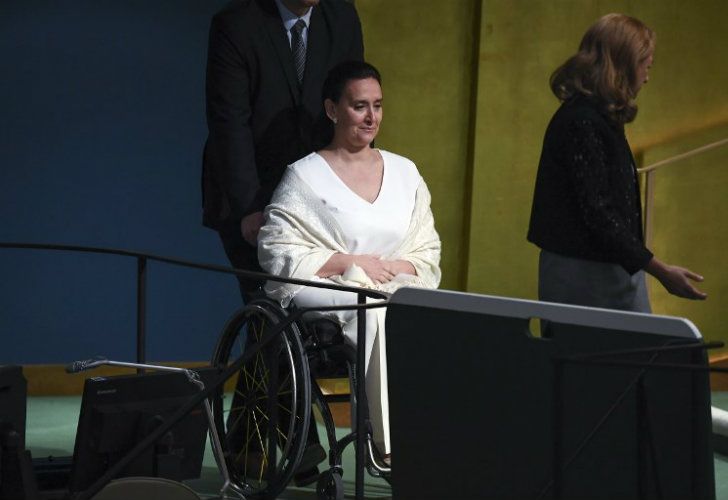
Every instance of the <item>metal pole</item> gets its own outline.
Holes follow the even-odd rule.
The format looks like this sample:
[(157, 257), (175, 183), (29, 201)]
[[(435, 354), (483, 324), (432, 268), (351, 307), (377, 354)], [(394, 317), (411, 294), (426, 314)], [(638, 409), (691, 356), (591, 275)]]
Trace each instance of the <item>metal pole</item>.
[[(367, 411), (365, 407), (367, 400), (365, 393), (365, 382), (366, 322), (366, 309), (357, 309), (357, 342), (356, 387), (356, 427), (355, 466), (356, 470), (355, 483), (355, 499), (360, 500), (364, 499), (364, 473), (366, 457), (366, 428), (365, 415)], [(358, 304), (366, 304), (366, 296), (359, 292), (358, 297)]]
[[(146, 363), (146, 273), (147, 261), (146, 257), (137, 257), (137, 344), (136, 349), (137, 353), (136, 357), (137, 363), (143, 364)], [(144, 368), (138, 368), (137, 371), (140, 374), (144, 373)]]
[(561, 360), (553, 359), (554, 372), (553, 389), (553, 454), (552, 458), (553, 462), (553, 499), (558, 500), (562, 498), (563, 478), (563, 458), (562, 441), (564, 436), (563, 431), (563, 407), (564, 403), (563, 398), (563, 376), (564, 364)]

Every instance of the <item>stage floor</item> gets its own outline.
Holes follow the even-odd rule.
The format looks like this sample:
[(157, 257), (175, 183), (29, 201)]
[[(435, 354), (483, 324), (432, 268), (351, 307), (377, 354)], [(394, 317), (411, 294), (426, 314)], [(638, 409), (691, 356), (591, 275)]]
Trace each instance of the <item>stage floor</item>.
[[(28, 397), (26, 444), (35, 459), (51, 455), (58, 457), (72, 455), (80, 404), (80, 397)], [(203, 498), (215, 496), (221, 483), (219, 475), (208, 445), (203, 465), (202, 475), (200, 479), (187, 481), (187, 484), (200, 494)], [(716, 454), (714, 460), (716, 483), (716, 499), (721, 500), (728, 500), (728, 456)], [(391, 489), (384, 480), (373, 478), (365, 474), (366, 499), (384, 499), (391, 498)], [(347, 498), (354, 498), (354, 460), (353, 447), (348, 447), (344, 455), (344, 484)], [(279, 499), (286, 500), (316, 500), (315, 485), (304, 488), (289, 487)], [(712, 392), (713, 405), (728, 411), (728, 392)], [(343, 436), (349, 429), (340, 429), (339, 431)], [(326, 433), (320, 428), (320, 437)]]
[[(34, 459), (50, 456), (59, 457), (72, 456), (81, 400), (80, 396), (59, 396), (57, 397), (29, 397), (27, 406), (26, 445)], [(203, 498), (217, 496), (222, 482), (208, 443), (203, 464), (202, 475), (198, 480), (184, 481)], [(391, 489), (386, 481), (365, 474), (365, 499), (391, 499)], [(343, 455), (345, 498), (354, 498), (354, 456), (353, 447), (349, 446)], [(290, 487), (279, 498), (283, 500), (316, 500), (315, 484), (302, 488)], [(342, 438), (349, 430), (343, 428), (336, 431)], [(319, 436), (325, 437), (325, 429), (319, 425)]]

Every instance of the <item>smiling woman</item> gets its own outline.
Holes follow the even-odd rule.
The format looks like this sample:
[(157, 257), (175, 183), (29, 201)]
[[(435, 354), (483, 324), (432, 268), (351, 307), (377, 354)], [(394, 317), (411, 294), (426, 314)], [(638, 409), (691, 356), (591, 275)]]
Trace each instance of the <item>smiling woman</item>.
[(343, 93), (336, 103), (331, 97), (327, 97), (324, 102), (327, 115), (335, 125), (335, 134), (332, 143), (319, 152), (341, 180), (358, 195), (370, 203), (375, 201), (378, 196), (382, 181), (383, 165), (380, 153), (376, 150), (368, 147), (377, 135), (382, 117), (382, 94), (380, 82), (375, 76), (352, 81), (342, 89)]
[[(382, 99), (381, 78), (374, 66), (361, 62), (347, 62), (339, 65), (330, 72), (323, 90), (325, 111), (333, 125), (333, 138), (327, 146), (289, 166), (266, 211), (266, 224), (261, 228), (258, 244), (260, 265), (274, 275), (366, 287), (391, 292), (403, 286), (437, 287), (440, 280), (440, 243), (430, 208), (430, 194), (414, 163), (404, 157), (369, 146), (377, 135), (382, 118)], [(390, 452), (388, 418), (387, 373), (384, 337), (384, 313), (381, 308), (367, 311), (366, 364), (366, 389), (375, 442), (383, 455)], [(268, 294), (286, 306), (292, 301), (303, 307), (356, 304), (356, 294), (270, 282), (265, 286)], [(344, 333), (349, 342), (356, 343), (356, 312), (342, 311), (331, 315), (343, 325)]]

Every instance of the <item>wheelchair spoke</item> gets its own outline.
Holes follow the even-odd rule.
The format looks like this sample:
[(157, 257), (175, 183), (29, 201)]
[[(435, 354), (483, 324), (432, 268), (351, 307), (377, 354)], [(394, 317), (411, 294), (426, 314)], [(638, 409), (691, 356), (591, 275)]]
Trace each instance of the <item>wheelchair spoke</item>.
[(250, 373), (247, 368), (244, 368), (243, 371), (244, 378), (246, 385), (245, 389), (249, 391), (256, 391), (267, 392), (267, 383), (263, 380), (256, 380), (255, 372)]
[[(270, 418), (261, 407), (257, 405), (251, 408), (251, 411), (246, 413), (248, 422), (246, 427), (248, 431), (245, 441), (245, 445), (238, 455), (238, 459), (244, 451), (246, 455), (246, 469), (248, 462), (248, 457), (247, 453), (252, 442), (257, 441), (258, 447), (264, 448), (266, 443), (261, 428), (270, 422)], [(289, 436), (276, 424), (276, 432), (279, 437), (279, 443), (288, 443)], [(267, 453), (263, 450), (263, 467), (267, 466), (268, 457)], [(290, 413), (289, 409), (282, 406), (280, 407)], [(285, 445), (281, 445), (281, 449), (285, 449)], [(250, 420), (253, 419), (252, 426)]]
[[(290, 372), (286, 374), (284, 378), (279, 384), (282, 387), (291, 385), (292, 376)], [(279, 393), (280, 394), (281, 394), (280, 390)]]
[[(287, 434), (286, 434), (281, 430), (280, 426), (276, 425), (276, 431), (280, 436), (281, 437), (287, 440), (288, 438)], [(258, 411), (260, 414), (260, 418), (262, 418), (266, 423), (270, 422), (270, 419), (262, 410), (258, 409)]]
[[(238, 413), (231, 412), (230, 415), (235, 415), (235, 419), (231, 422), (228, 421), (227, 430), (228, 434), (234, 433), (239, 429), (239, 425), (243, 418), (250, 414), (250, 412), (244, 412), (242, 411)], [(248, 428), (250, 424), (246, 421), (246, 428)]]
[[(216, 424), (223, 438), (232, 479), (240, 485), (249, 500), (274, 499), (286, 486), (295, 472), (295, 464), (303, 452), (310, 413), (308, 359), (302, 345), (298, 324), (294, 323), (274, 337), (249, 358), (234, 377), (232, 393), (220, 394), (213, 403)], [(268, 299), (254, 299), (228, 321), (216, 347), (212, 362), (219, 367), (228, 366), (267, 336), (285, 319), (286, 312)], [(226, 409), (225, 398), (230, 399)]]
[(244, 415), (248, 415), (261, 407), (259, 403), (266, 400), (266, 396), (261, 396), (252, 401), (250, 400), (239, 406), (231, 407), (230, 412), (227, 414), (236, 416), (234, 420), (228, 422), (228, 432), (235, 432), (239, 427), (239, 425)]
[[(260, 426), (253, 412), (251, 415), (255, 423), (255, 429), (256, 435), (258, 439), (258, 445), (260, 445), (261, 453), (262, 455), (258, 481), (262, 481), (262, 476), (267, 464), (268, 459), (268, 455), (266, 451), (267, 447), (263, 444), (263, 437), (260, 431)], [(246, 450), (248, 449), (246, 446)]]
[[(246, 418), (246, 437), (243, 444), (244, 444), (243, 448), (246, 452), (250, 449), (250, 445), (254, 442), (254, 437), (256, 437), (256, 433), (251, 431), (255, 430), (253, 425), (251, 425), (251, 414), (248, 414)], [(263, 438), (260, 435), (259, 438)], [(260, 439), (257, 440), (260, 441)]]
[[(267, 423), (271, 421), (261, 405), (256, 404), (249, 407), (250, 411), (242, 412), (243, 411), (237, 413), (237, 418), (228, 424), (228, 431), (232, 432), (237, 429), (244, 414), (249, 418), (251, 414), (259, 413), (259, 417)], [(295, 421), (300, 421), (301, 417), (295, 414), (291, 408), (281, 403), (277, 403), (277, 407), (289, 415), (289, 419), (292, 415)], [(288, 438), (288, 434), (282, 430), (280, 426), (276, 425), (276, 431), (280, 436), (283, 439), (287, 442)], [(248, 438), (245, 443), (246, 446), (250, 444), (250, 438)], [(240, 410), (248, 407), (239, 407)], [(259, 428), (257, 434), (260, 435)], [(232, 407), (230, 411), (234, 410)]]
[[(290, 449), (291, 441), (291, 435), (287, 434), (282, 430), (281, 430), (280, 426), (276, 425), (276, 429), (278, 448), (281, 450), (282, 456), (287, 456)], [(261, 418), (267, 422), (265, 423), (269, 423), (270, 421), (269, 417), (261, 411)]]
[(225, 413), (237, 413), (241, 412), (246, 411), (253, 406), (259, 405), (268, 399), (268, 394), (259, 393), (255, 395), (248, 394), (238, 390), (233, 394), (239, 396), (243, 400), (234, 406), (231, 406), (229, 410)]
[(290, 415), (294, 415), (294, 413), (292, 409), (280, 403), (278, 403), (278, 408), (283, 410), (285, 411)]
[[(246, 381), (248, 384), (253, 383), (258, 383), (262, 384), (264, 381), (257, 382), (255, 377), (261, 369), (260, 366), (264, 363), (262, 355), (260, 351), (255, 355), (253, 367), (252, 365), (252, 370), (245, 366), (244, 368), (244, 372), (246, 375)], [(251, 370), (253, 375), (250, 375)], [(250, 388), (250, 386), (247, 387)]]

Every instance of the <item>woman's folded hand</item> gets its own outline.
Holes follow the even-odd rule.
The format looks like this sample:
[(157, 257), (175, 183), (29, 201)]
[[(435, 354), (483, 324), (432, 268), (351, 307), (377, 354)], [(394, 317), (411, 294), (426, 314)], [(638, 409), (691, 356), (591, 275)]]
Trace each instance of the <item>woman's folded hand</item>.
[(391, 281), (395, 275), (392, 268), (392, 261), (383, 260), (377, 255), (356, 255), (354, 258), (354, 263), (364, 270), (368, 277), (376, 284), (381, 284)]

